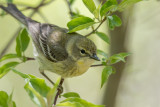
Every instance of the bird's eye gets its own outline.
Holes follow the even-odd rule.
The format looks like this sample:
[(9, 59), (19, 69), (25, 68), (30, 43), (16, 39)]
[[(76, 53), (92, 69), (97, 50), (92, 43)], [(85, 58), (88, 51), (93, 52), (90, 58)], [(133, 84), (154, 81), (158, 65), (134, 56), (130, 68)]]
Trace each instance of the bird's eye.
[(83, 48), (80, 52), (83, 54), (85, 54), (86, 53), (84, 49)]

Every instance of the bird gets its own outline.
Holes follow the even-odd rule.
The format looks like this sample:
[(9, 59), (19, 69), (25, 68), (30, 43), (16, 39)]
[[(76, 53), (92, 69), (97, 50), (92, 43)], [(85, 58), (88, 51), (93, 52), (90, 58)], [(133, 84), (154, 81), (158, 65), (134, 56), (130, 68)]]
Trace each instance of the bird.
[(47, 23), (41, 23), (30, 18), (25, 16), (14, 4), (10, 3), (8, 3), (7, 7), (5, 6), (0, 5), (0, 9), (1, 8), (19, 21), (23, 24), (24, 24), (28, 32), (31, 36), (33, 44), (34, 50), (34, 56), (37, 61), (38, 61), (39, 65), (39, 70), (48, 80), (54, 84), (45, 74), (44, 71), (46, 70), (55, 73), (59, 75), (64, 79), (65, 78), (69, 78), (81, 75), (86, 72), (93, 63), (100, 60), (97, 56), (96, 52), (97, 50), (95, 43), (86, 37), (82, 35), (75, 32), (73, 33), (68, 33), (68, 29), (60, 27), (56, 25)]

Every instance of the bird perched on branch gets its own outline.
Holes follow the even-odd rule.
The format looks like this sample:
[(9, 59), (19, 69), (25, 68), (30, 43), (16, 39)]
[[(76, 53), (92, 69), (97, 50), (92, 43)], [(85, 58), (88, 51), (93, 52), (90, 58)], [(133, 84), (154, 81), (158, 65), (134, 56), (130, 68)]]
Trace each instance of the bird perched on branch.
[(8, 3), (7, 7), (1, 5), (0, 8), (1, 8), (19, 21), (25, 25), (33, 41), (34, 47), (35, 47), (34, 54), (35, 57), (38, 61), (40, 65), (40, 71), (45, 77), (44, 73), (44, 69), (55, 73), (60, 75), (63, 78), (78, 76), (86, 72), (94, 61), (99, 59), (96, 54), (96, 47), (94, 43), (89, 39), (77, 33), (67, 33), (68, 31), (67, 29), (56, 26), (56, 25), (44, 23), (40, 23), (29, 18), (23, 15), (17, 8), (14, 4)]

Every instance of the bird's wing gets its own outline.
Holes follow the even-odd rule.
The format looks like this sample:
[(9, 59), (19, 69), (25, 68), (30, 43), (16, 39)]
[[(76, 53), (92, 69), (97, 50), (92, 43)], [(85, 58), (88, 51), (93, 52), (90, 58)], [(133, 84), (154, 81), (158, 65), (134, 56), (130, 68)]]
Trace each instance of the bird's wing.
[[(32, 37), (34, 44), (35, 46), (36, 44), (36, 48), (40, 50), (45, 56), (48, 60), (50, 60), (54, 62), (65, 60), (68, 56), (68, 55), (64, 47), (63, 41), (65, 41), (61, 38), (65, 38), (64, 35), (66, 32), (67, 31), (62, 28), (60, 28), (57, 26), (52, 25), (48, 24), (42, 24), (31, 19), (23, 15), (17, 8), (14, 4), (8, 3), (8, 7), (3, 7), (5, 6), (0, 5), (0, 9), (1, 8), (10, 14), (26, 26), (29, 32)], [(57, 35), (57, 33), (58, 31), (60, 35)], [(61, 39), (57, 41), (57, 38)], [(53, 40), (50, 40), (51, 39)]]
[(44, 54), (47, 59), (53, 62), (61, 61), (65, 60), (68, 56), (68, 55), (65, 48), (66, 34), (65, 36), (66, 32), (67, 31), (62, 28), (60, 28), (54, 25), (48, 24), (41, 24), (40, 27), (39, 32), (40, 30), (38, 37), (36, 37), (36, 40), (42, 53)]

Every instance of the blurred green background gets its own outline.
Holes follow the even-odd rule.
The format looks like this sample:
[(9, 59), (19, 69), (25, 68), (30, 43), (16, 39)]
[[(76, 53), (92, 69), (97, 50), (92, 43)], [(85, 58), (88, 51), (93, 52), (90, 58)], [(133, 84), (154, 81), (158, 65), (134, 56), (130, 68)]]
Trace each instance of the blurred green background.
[[(160, 56), (159, 58), (160, 52), (160, 2), (155, 0), (149, 0), (147, 1), (143, 1), (139, 3), (132, 7), (132, 11), (127, 10), (130, 14), (129, 21), (129, 25), (127, 28), (127, 36), (125, 39), (125, 46), (129, 52), (133, 53), (128, 60), (123, 73), (118, 90), (118, 95), (117, 93), (115, 107), (160, 107), (160, 91), (159, 93), (160, 87)], [(102, 104), (102, 100), (104, 103), (105, 97), (104, 93), (105, 89), (105, 85), (101, 90), (100, 87), (101, 75), (102, 67), (95, 68), (91, 68), (84, 74), (82, 76), (66, 79), (64, 86), (65, 92), (73, 91), (79, 93), (83, 99), (96, 104)], [(16, 103), (18, 107), (37, 107), (30, 99), (26, 92), (23, 88), (25, 83), (24, 80), (17, 75), (11, 72), (10, 72), (0, 80), (0, 90), (8, 91), (9, 95), (13, 90), (13, 99)], [(41, 11), (48, 20), (48, 22), (57, 25), (61, 27), (66, 27), (67, 22), (70, 21), (69, 11), (65, 0), (55, 0), (54, 2), (48, 5), (41, 8)], [(20, 24), (20, 23), (10, 16), (6, 14), (6, 16), (0, 18), (0, 52), (14, 33)], [(24, 73), (32, 74), (37, 76), (43, 78), (40, 74), (38, 70), (38, 63), (35, 61), (29, 61), (15, 68)], [(81, 14), (88, 16), (93, 17), (89, 12), (83, 4), (81, 0), (76, 0), (73, 6), (73, 10), (78, 9)], [(90, 37), (97, 45), (98, 49), (101, 49), (109, 53), (109, 45), (106, 44), (100, 39), (94, 35)], [(35, 6), (39, 0), (13, 0), (17, 3), (26, 3)], [(32, 45), (30, 42), (30, 45), (26, 52), (26, 56), (33, 57), (32, 50)], [(99, 30), (109, 34), (107, 28), (107, 24), (103, 24)], [(44, 22), (44, 20), (37, 14), (32, 18), (40, 22)], [(15, 40), (13, 44), (7, 53), (15, 53)], [(57, 75), (53, 73), (47, 72), (47, 73), (54, 81), (57, 79)], [(88, 30), (84, 30), (78, 33), (87, 34)], [(25, 11), (24, 14), (26, 15), (30, 14), (31, 11)], [(47, 80), (46, 82), (51, 85)], [(0, 63), (1, 66), (4, 63)], [(125, 23), (125, 17), (124, 20)]]

